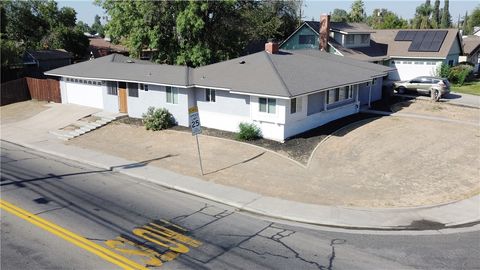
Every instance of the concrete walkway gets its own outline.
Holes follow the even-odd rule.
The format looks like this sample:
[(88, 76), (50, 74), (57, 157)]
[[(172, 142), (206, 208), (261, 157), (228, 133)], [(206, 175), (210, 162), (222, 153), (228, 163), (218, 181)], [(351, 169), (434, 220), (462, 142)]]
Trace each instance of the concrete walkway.
[[(66, 111), (72, 110), (72, 114), (58, 113), (53, 114), (57, 120), (41, 112), (36, 116), (15, 124), (2, 125), (2, 139), (14, 143), (68, 159), (74, 160), (121, 173), (156, 183), (165, 187), (174, 189), (235, 207), (242, 211), (250, 212), (270, 217), (313, 224), (353, 228), (388, 229), (418, 229), (417, 224), (432, 224), (436, 229), (461, 225), (480, 221), (480, 195), (465, 200), (439, 205), (406, 208), (376, 209), (340, 207), (300, 203), (262, 195), (233, 187), (216, 184), (193, 177), (183, 175), (150, 165), (146, 162), (137, 162), (74, 146), (65, 144), (47, 132), (53, 128), (76, 120), (92, 113), (96, 109), (86, 108), (71, 108), (67, 106)], [(48, 120), (47, 124), (40, 125), (39, 120)]]

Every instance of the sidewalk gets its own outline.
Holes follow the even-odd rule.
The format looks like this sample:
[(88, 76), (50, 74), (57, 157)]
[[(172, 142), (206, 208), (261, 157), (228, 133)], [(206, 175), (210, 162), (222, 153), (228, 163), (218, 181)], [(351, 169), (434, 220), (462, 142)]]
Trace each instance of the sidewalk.
[[(107, 154), (64, 143), (47, 131), (59, 127), (95, 111), (87, 108), (75, 108), (54, 103), (53, 107), (64, 111), (50, 114), (46, 111), (41, 112), (34, 117), (16, 123), (2, 124), (2, 139), (17, 144), (54, 155), (114, 171), (145, 180), (173, 189), (225, 204), (241, 210), (275, 218), (313, 224), (353, 228), (386, 229), (400, 230), (405, 229), (419, 229), (422, 224), (430, 224), (429, 229), (436, 229), (461, 225), (480, 221), (480, 194), (465, 200), (445, 204), (416, 207), (390, 208), (363, 208), (330, 206), (292, 201), (247, 191), (231, 186), (222, 185), (181, 173), (177, 173), (152, 165), (148, 158), (132, 160), (130, 154), (123, 159), (116, 154)], [(258, 174), (257, 168), (255, 177), (245, 177), (244, 181), (260, 181), (263, 176)], [(225, 141), (222, 147), (229, 147), (229, 142)], [(291, 192), (295, 188), (287, 186), (287, 191)], [(401, 186), (394, 190), (400, 193)], [(294, 175), (284, 176), (281, 178), (290, 178)], [(212, 164), (219, 167), (225, 164)], [(45, 121), (40, 125), (38, 119)], [(184, 155), (176, 158), (186, 159)], [(337, 176), (335, 183), (340, 184)], [(247, 148), (241, 148), (243, 154)], [(257, 161), (253, 166), (259, 166)], [(323, 196), (320, 192), (316, 196)], [(335, 141), (335, 138), (329, 139)]]
[(438, 225), (435, 229), (451, 227), (480, 221), (480, 195), (461, 201), (441, 205), (407, 208), (377, 209), (334, 207), (301, 203), (265, 196), (235, 188), (204, 181), (196, 178), (182, 175), (143, 163), (135, 162), (89, 150), (63, 144), (58, 140), (53, 138), (48, 140), (25, 143), (18, 139), (8, 138), (8, 141), (30, 148), (47, 153), (121, 173), (158, 184), (162, 186), (204, 198), (231, 206), (241, 210), (269, 217), (318, 225), (352, 228), (385, 229), (399, 230), (404, 229), (416, 229), (415, 223), (429, 222)]

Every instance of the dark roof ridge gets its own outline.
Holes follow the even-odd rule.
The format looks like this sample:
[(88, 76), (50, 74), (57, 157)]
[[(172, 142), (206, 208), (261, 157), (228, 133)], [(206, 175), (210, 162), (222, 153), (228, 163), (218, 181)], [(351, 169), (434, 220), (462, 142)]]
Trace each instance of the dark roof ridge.
[(269, 53), (268, 53), (264, 51), (265, 52), (263, 52), (271, 66), (275, 72), (281, 83), (284, 89), (290, 97), (293, 96), (286, 84), (276, 67), (272, 60), (271, 59)]

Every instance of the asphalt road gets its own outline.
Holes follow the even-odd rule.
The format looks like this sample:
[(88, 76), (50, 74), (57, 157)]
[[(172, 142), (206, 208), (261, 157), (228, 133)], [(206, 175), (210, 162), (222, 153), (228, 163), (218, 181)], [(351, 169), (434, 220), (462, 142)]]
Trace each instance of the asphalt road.
[[(67, 230), (67, 234), (85, 238), (89, 242), (140, 265), (147, 265), (151, 269), (419, 269), (480, 269), (480, 227), (418, 232), (383, 232), (338, 230), (269, 220), (239, 212), (232, 208), (168, 189), (112, 171), (101, 169), (41, 153), (2, 141), (1, 146), (1, 202), (9, 203)], [(53, 233), (56, 229), (21, 218), (19, 214), (13, 214), (4, 207), (1, 213), (1, 269), (118, 269), (120, 265), (108, 261), (91, 251), (95, 248), (80, 247), (76, 240), (68, 241)]]

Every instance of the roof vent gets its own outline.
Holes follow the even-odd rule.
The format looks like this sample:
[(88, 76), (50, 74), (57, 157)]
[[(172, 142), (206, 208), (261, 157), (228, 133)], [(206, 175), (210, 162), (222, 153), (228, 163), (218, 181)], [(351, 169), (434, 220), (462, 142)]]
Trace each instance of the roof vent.
[(243, 60), (239, 62), (239, 64), (243, 64), (247, 63)]

